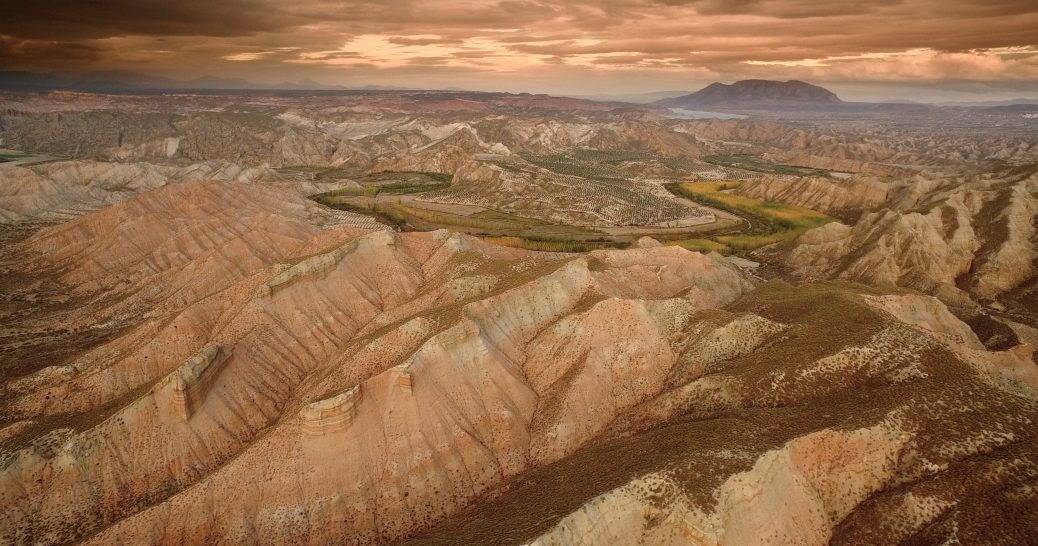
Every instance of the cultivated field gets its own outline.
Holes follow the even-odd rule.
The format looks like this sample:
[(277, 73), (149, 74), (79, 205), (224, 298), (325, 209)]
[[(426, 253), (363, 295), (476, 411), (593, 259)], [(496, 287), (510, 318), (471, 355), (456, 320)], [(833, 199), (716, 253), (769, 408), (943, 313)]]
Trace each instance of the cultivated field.
[(670, 189), (677, 194), (707, 206), (733, 213), (745, 219), (749, 225), (744, 233), (721, 235), (704, 238), (685, 239), (673, 242), (691, 250), (714, 251), (725, 253), (746, 251), (793, 238), (807, 230), (836, 220), (817, 211), (802, 207), (741, 196), (732, 192), (738, 185), (738, 181), (710, 181), (706, 182), (687, 182), (671, 185)]

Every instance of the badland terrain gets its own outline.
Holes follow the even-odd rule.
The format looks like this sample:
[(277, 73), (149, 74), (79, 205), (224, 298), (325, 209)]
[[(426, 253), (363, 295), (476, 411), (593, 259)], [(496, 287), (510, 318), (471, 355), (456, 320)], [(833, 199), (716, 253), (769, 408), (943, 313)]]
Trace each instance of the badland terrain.
[(83, 93), (70, 91), (0, 93), (0, 544), (725, 544), (1026, 544), (1038, 536), (1038, 124), (1033, 107), (959, 107), (846, 103), (825, 89), (800, 82), (750, 81), (644, 106), (525, 94), (413, 91)]

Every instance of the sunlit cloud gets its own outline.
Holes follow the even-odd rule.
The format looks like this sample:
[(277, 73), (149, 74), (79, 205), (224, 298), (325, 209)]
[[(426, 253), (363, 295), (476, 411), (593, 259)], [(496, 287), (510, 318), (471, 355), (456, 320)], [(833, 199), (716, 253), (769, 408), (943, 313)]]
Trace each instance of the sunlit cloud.
[(914, 82), (963, 81), (991, 82), (996, 81), (1038, 81), (1038, 48), (1025, 46), (1004, 48), (976, 49), (960, 52), (943, 52), (928, 48), (919, 48), (898, 52), (884, 52), (779, 61), (743, 61), (748, 65), (759, 67), (779, 67), (790, 70), (789, 74), (802, 78), (833, 79), (844, 81), (910, 81)]
[(543, 64), (547, 55), (526, 54), (518, 55), (506, 44), (483, 37), (466, 38), (455, 43), (434, 41), (441, 37), (433, 35), (390, 36), (369, 34), (355, 37), (337, 49), (303, 52), (288, 62), (301, 63), (312, 63), (339, 66), (349, 66), (364, 62), (384, 69), (436, 60), (437, 64), (453, 67), (479, 66), (492, 70), (513, 70), (524, 67)]
[(303, 79), (346, 85), (381, 84), (508, 89), (597, 92), (605, 86), (653, 90), (694, 89), (713, 80), (732, 81), (745, 78), (806, 79), (823, 84), (870, 82), (877, 83), (1008, 82), (1019, 88), (1026, 83), (1038, 90), (1038, 5), (1018, 0), (901, 0), (809, 2), (805, 0), (443, 0), (432, 9), (414, 0), (294, 0), (288, 3), (277, 0), (186, 0), (161, 4), (140, 0), (100, 3), (86, 11), (78, 0), (56, 0), (44, 3), (21, 3), (0, 17), (0, 70), (132, 70), (188, 78), (216, 74), (269, 83)]
[(828, 56), (823, 58), (816, 58), (782, 61), (762, 61), (752, 60), (744, 61), (744, 64), (756, 66), (812, 67), (827, 67), (837, 63), (863, 60), (892, 59), (902, 57), (911, 57), (933, 53), (933, 50), (926, 48), (918, 48), (900, 52), (885, 52), (865, 53), (854, 55)]
[(271, 52), (242, 52), (244, 53), (239, 53), (222, 56), (224, 60), (239, 62), (248, 61), (254, 61), (262, 58), (267, 55), (271, 54)]

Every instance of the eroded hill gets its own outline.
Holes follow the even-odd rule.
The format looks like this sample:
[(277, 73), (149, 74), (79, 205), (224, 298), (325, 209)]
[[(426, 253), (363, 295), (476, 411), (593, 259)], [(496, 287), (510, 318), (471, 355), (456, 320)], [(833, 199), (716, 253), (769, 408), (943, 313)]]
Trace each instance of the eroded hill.
[[(3, 147), (19, 149), (18, 160), (0, 164), (0, 379), (0, 542), (18, 544), (401, 543), (428, 544), (813, 544), (1026, 543), (1038, 533), (1038, 376), (1035, 301), (1036, 142), (1020, 125), (940, 130), (919, 120), (808, 118), (804, 121), (671, 119), (656, 109), (527, 95), (398, 92), (349, 95), (148, 97), (67, 94), (7, 96), (0, 127)], [(711, 189), (700, 202), (683, 196), (680, 187)], [(810, 215), (814, 229), (794, 223), (790, 215)], [(718, 243), (735, 257), (708, 251)], [(752, 252), (734, 242), (755, 239)]]

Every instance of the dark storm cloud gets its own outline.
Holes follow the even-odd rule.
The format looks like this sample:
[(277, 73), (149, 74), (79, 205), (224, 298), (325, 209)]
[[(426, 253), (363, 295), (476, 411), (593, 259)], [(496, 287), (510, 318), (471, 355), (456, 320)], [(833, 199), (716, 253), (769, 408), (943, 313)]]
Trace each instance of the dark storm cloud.
[(695, 8), (697, 12), (703, 15), (755, 15), (788, 19), (859, 15), (873, 13), (883, 6), (896, 5), (901, 3), (897, 0), (871, 1), (873, 2), (833, 0), (828, 1), (806, 0), (779, 1), (773, 0), (699, 0), (685, 1), (675, 0), (659, 2), (668, 6), (687, 6)]
[[(811, 33), (782, 24), (760, 25), (760, 21), (739, 23), (759, 35), (788, 37), (795, 41), (833, 30), (842, 38), (861, 43), (861, 34), (884, 34), (884, 26), (906, 22), (921, 39), (937, 39), (950, 49), (978, 47), (973, 41), (981, 34), (996, 36), (1004, 33), (1003, 26), (1011, 25), (1012, 18), (1033, 15), (1037, 8), (1033, 0), (997, 0), (986, 2), (875, 0), (871, 2), (836, 0), (658, 0), (615, 1), (507, 0), (496, 2), (451, 1), (442, 2), (301, 0), (289, 2), (274, 0), (154, 0), (56, 1), (11, 0), (5, 5), (0, 24), (0, 34), (19, 38), (65, 42), (132, 35), (235, 37), (291, 31), (305, 25), (323, 25), (345, 34), (396, 32), (403, 34), (432, 34), (455, 41), (489, 28), (528, 27), (535, 34), (551, 28), (558, 34), (622, 28), (627, 37), (655, 38), (668, 21), (686, 23), (688, 28), (714, 35), (729, 32), (723, 28), (710, 32), (711, 17), (741, 16), (809, 22)], [(1013, 32), (1015, 39), (1034, 38), (1038, 32), (1034, 27)], [(836, 28), (823, 26), (817, 19), (831, 19)], [(954, 28), (964, 24), (973, 25), (965, 33)], [(1001, 21), (976, 21), (1000, 16)], [(415, 38), (431, 44), (431, 38)]]
[(670, 7), (691, 7), (703, 15), (752, 15), (788, 19), (835, 17), (888, 13), (905, 15), (910, 14), (927, 15), (931, 18), (939, 18), (946, 15), (965, 17), (1009, 16), (1034, 12), (1036, 8), (1034, 0), (995, 0), (986, 2), (943, 0), (874, 0), (870, 1), (840, 0), (659, 0), (659, 4)]
[(74, 40), (103, 38), (126, 35), (239, 36), (261, 31), (272, 31), (289, 28), (303, 21), (299, 16), (282, 7), (285, 3), (275, 1), (225, 0), (105, 0), (98, 1), (65, 0), (7, 0), (0, 18), (0, 33), (21, 38)]
[(0, 20), (0, 67), (35, 67), (43, 70), (63, 66), (203, 74), (230, 70), (240, 77), (276, 77), (276, 73), (364, 76), (381, 77), (394, 67), (424, 68), (429, 78), (470, 71), (556, 71), (549, 81), (574, 81), (593, 72), (651, 68), (721, 79), (748, 77), (874, 78), (999, 79), (1026, 80), (1035, 68), (1038, 43), (1038, 4), (1033, 0), (874, 0), (870, 2), (842, 0), (447, 0), (435, 2), (412, 0), (171, 0), (43, 1), (8, 0)]
[(0, 59), (4, 59), (21, 64), (29, 64), (41, 61), (61, 60), (66, 61), (93, 61), (101, 59), (105, 53), (103, 49), (88, 43), (41, 40), (29, 40), (0, 35)]

